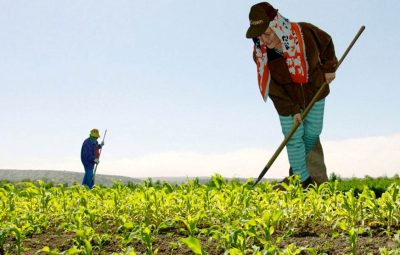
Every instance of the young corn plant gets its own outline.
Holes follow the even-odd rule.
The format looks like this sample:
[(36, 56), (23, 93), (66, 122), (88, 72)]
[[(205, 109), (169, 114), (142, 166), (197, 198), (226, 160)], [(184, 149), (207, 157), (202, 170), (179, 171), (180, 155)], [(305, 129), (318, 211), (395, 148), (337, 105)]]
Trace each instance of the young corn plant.
[(62, 254), (71, 255), (77, 255), (84, 254), (82, 250), (81, 250), (76, 247), (72, 247), (65, 252), (60, 252), (57, 248), (53, 249), (50, 249), (50, 247), (46, 246), (40, 250), (41, 254), (44, 253), (48, 255), (58, 255)]
[(5, 240), (7, 236), (7, 231), (4, 227), (3, 230), (1, 226), (0, 229), (0, 254), (4, 254), (5, 253), (4, 250), (3, 245), (4, 247)]
[(186, 245), (194, 254), (199, 255), (207, 255), (208, 253), (204, 250), (203, 249), (200, 240), (192, 236), (188, 236), (190, 237), (180, 239), (180, 241)]
[(186, 228), (188, 232), (189, 236), (195, 236), (199, 231), (199, 229), (197, 227), (197, 223), (199, 219), (197, 218), (192, 218), (192, 216), (190, 215), (188, 215), (186, 220), (182, 220), (182, 221), (186, 227)]
[(352, 255), (356, 255), (357, 253), (357, 243), (359, 234), (362, 234), (363, 232), (364, 231), (360, 228), (354, 228), (354, 227), (350, 229), (348, 233), (349, 235), (349, 240), (352, 251)]
[(85, 228), (77, 230), (76, 231), (76, 243), (78, 247), (78, 248), (82, 249), (83, 254), (86, 255), (92, 255), (93, 253), (93, 248), (91, 244), (91, 241), (93, 237), (93, 235), (95, 231), (90, 227), (85, 227)]
[(49, 213), (48, 212), (50, 202), (51, 198), (51, 193), (47, 191), (46, 187), (45, 187), (43, 182), (39, 182), (40, 184), (40, 190), (39, 188), (40, 196), (40, 210), (45, 214)]
[(123, 252), (119, 253), (113, 253), (110, 255), (137, 255), (137, 254), (133, 248), (129, 247), (125, 249), (124, 248)]
[(264, 244), (272, 242), (272, 235), (275, 231), (275, 226), (279, 226), (279, 221), (283, 213), (282, 211), (278, 210), (274, 212), (265, 211), (261, 218), (262, 219), (255, 219), (258, 224), (262, 229), (263, 237), (260, 241)]
[(97, 210), (95, 210), (85, 209), (83, 213), (85, 214), (83, 215), (86, 215), (89, 220), (90, 225), (93, 229), (94, 228), (95, 222), (95, 220), (98, 214)]
[(153, 250), (152, 239), (151, 233), (151, 229), (148, 227), (142, 227), (140, 230), (140, 235), (142, 243), (145, 245), (146, 249), (146, 253), (149, 255), (154, 255), (158, 253), (158, 249)]
[(22, 244), (23, 240), (23, 236), (21, 232), (21, 229), (17, 227), (11, 227), (9, 230), (9, 232), (14, 234), (15, 239), (15, 243), (17, 255), (20, 255), (23, 251)]
[(10, 185), (5, 186), (8, 187), (7, 202), (7, 206), (8, 212), (14, 212), (14, 211), (16, 207), (15, 203), (16, 196), (14, 186)]
[(396, 213), (397, 210), (398, 212), (399, 207), (397, 199), (399, 192), (399, 186), (393, 185), (391, 185), (387, 191), (382, 196), (380, 201), (381, 203), (381, 208), (380, 212), (383, 217), (385, 218), (384, 222), (386, 226), (386, 232), (390, 237), (391, 229), (391, 228), (399, 223)]
[(110, 235), (106, 233), (107, 234), (102, 234), (96, 233), (93, 235), (93, 239), (96, 245), (96, 247), (95, 247), (99, 254), (100, 252), (100, 255), (106, 245), (109, 243), (110, 239)]
[(233, 231), (232, 231), (229, 236), (230, 238), (230, 247), (238, 249), (242, 254), (246, 254), (247, 242), (246, 244), (247, 238), (247, 233), (242, 229), (237, 229)]
[(353, 191), (349, 191), (348, 193), (347, 191), (343, 200), (343, 208), (347, 211), (346, 218), (348, 226), (350, 226), (349, 229), (356, 226), (361, 213), (362, 207), (357, 198), (353, 196)]

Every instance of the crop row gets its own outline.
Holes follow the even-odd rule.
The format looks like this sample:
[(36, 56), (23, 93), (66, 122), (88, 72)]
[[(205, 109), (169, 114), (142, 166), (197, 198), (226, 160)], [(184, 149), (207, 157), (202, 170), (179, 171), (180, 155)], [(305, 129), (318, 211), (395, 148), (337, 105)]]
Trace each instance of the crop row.
[[(304, 191), (295, 178), (291, 185), (286, 186), (286, 191), (276, 191), (273, 183), (263, 182), (253, 188), (250, 182), (226, 181), (215, 175), (210, 183), (201, 184), (195, 179), (185, 184), (173, 185), (166, 183), (155, 185), (150, 181), (140, 184), (127, 186), (117, 182), (111, 187), (96, 187), (90, 190), (78, 185), (67, 187), (63, 186), (47, 187), (42, 181), (36, 185), (30, 182), (19, 183), (19, 188), (12, 184), (5, 184), (0, 190), (0, 254), (175, 254), (282, 254), (334, 254), (328, 244), (339, 240), (344, 241), (344, 253), (359, 254), (361, 250), (359, 240), (364, 237), (384, 236), (388, 242), (377, 249), (380, 254), (397, 254), (400, 250), (399, 227), (400, 209), (399, 184), (393, 184), (379, 197), (366, 185), (358, 194), (351, 190), (344, 192), (338, 189), (338, 182), (329, 182), (317, 187)], [(301, 245), (287, 241), (299, 235), (314, 236), (328, 241), (323, 245)], [(61, 236), (62, 240), (47, 240), (50, 234)], [(372, 250), (372, 254), (378, 251)]]

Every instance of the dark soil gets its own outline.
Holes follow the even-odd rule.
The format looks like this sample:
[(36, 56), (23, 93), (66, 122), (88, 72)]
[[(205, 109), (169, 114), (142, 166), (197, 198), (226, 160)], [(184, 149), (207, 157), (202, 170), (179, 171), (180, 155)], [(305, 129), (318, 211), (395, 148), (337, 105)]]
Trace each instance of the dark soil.
[[(288, 237), (283, 239), (279, 245), (282, 249), (293, 243), (298, 247), (310, 248), (314, 248), (318, 254), (326, 254), (330, 255), (337, 254), (351, 254), (352, 250), (347, 236), (340, 235), (334, 239), (325, 229), (304, 229), (297, 230)], [(21, 253), (26, 255), (41, 254), (47, 254), (39, 251), (45, 246), (61, 251), (65, 251), (75, 245), (73, 241), (75, 237), (75, 233), (62, 232), (60, 233), (54, 228), (40, 234), (35, 234), (24, 239), (22, 247), (24, 251)], [(380, 254), (379, 248), (396, 249), (396, 245), (393, 241), (393, 236), (389, 236), (385, 234), (380, 230), (376, 230), (367, 234), (363, 234), (358, 237), (356, 250), (356, 254)], [(158, 254), (163, 255), (192, 255), (191, 250), (178, 241), (185, 236), (173, 231), (155, 236), (152, 244), (153, 250), (158, 249)], [(111, 254), (114, 252), (121, 252), (123, 249), (121, 240), (116, 238), (115, 231), (110, 228), (110, 239), (104, 243), (103, 247), (100, 251), (96, 246), (96, 242), (92, 241), (93, 248), (93, 254)], [(224, 253), (224, 249), (218, 246), (216, 242), (201, 238), (203, 249), (211, 255), (220, 255)], [(0, 247), (0, 255), (6, 254), (3, 252), (8, 250), (8, 254), (16, 254), (15, 246), (13, 245), (14, 241), (8, 238), (3, 247)], [(133, 248), (137, 254), (146, 254), (146, 248), (140, 240), (134, 240), (128, 245)], [(275, 233), (274, 236), (280, 236), (284, 233)], [(300, 254), (308, 254), (305, 250)], [(102, 228), (97, 233), (104, 232)]]
[[(285, 239), (281, 244), (282, 248), (294, 242), (298, 247), (314, 248), (318, 253), (333, 254), (351, 254), (352, 250), (349, 241), (346, 237), (338, 237), (334, 239), (330, 237), (324, 237), (307, 236), (303, 237), (293, 237)], [(366, 237), (362, 236), (358, 237), (356, 250), (356, 254), (381, 254), (378, 249), (385, 247), (389, 249), (392, 249), (396, 247), (395, 243), (390, 240), (387, 236), (382, 236)], [(305, 251), (301, 254), (307, 254)]]

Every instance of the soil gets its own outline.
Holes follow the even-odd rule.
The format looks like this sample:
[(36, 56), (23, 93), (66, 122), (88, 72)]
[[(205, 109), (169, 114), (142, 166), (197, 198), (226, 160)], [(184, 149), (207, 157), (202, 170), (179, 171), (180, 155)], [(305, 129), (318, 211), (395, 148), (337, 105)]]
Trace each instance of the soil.
[[(297, 230), (292, 234), (281, 241), (279, 245), (282, 249), (293, 243), (298, 247), (310, 248), (314, 248), (318, 254), (325, 254), (329, 255), (338, 254), (351, 254), (352, 250), (347, 236), (340, 235), (334, 239), (325, 229), (308, 229), (305, 228)], [(24, 250), (22, 254), (28, 255), (41, 254), (47, 254), (39, 251), (45, 246), (49, 246), (51, 250), (65, 251), (74, 246), (73, 239), (76, 233), (60, 233), (54, 228), (40, 234), (36, 234), (25, 238), (22, 246)], [(396, 243), (393, 240), (393, 236), (386, 235), (382, 230), (377, 229), (360, 235), (357, 240), (356, 254), (380, 254), (379, 249), (385, 247), (388, 249), (397, 249)], [(185, 237), (174, 231), (155, 236), (153, 242), (153, 250), (157, 249), (159, 255), (192, 255), (191, 250), (178, 241)], [(94, 247), (93, 254), (111, 254), (115, 252), (121, 252), (123, 248), (120, 240), (115, 237), (115, 230), (110, 229), (110, 239), (104, 243), (102, 251)], [(216, 242), (204, 239), (201, 240), (203, 248), (210, 255), (220, 255), (224, 254), (224, 249), (218, 246)], [(6, 239), (4, 246), (0, 248), (0, 255), (4, 255), (6, 250), (10, 254), (17, 254), (12, 239)], [(134, 248), (136, 254), (146, 254), (146, 247), (138, 240), (133, 240), (129, 246)], [(282, 236), (283, 233), (275, 233), (273, 237)], [(300, 254), (309, 254), (307, 251), (303, 250)], [(98, 229), (98, 234), (105, 231), (102, 229)], [(93, 240), (92, 244), (96, 245)]]

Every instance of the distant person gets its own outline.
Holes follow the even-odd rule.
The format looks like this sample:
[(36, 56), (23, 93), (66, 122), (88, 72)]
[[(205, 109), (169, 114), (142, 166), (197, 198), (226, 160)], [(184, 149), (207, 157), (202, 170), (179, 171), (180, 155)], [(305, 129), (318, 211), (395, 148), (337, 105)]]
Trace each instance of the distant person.
[(85, 172), (82, 183), (82, 185), (86, 186), (91, 189), (94, 185), (93, 174), (95, 164), (99, 164), (100, 149), (105, 145), (103, 141), (100, 145), (97, 140), (100, 137), (98, 129), (92, 129), (90, 132), (90, 136), (83, 143), (81, 150), (81, 160), (83, 164)]
[[(250, 25), (245, 36), (252, 39), (254, 43), (253, 58), (257, 66), (259, 87), (263, 98), (266, 102), (269, 95), (278, 113), (283, 134), (287, 136), (294, 124), (300, 123), (299, 127), (286, 145), (289, 161), (293, 174), (299, 177), (303, 187), (306, 187), (314, 182), (307, 167), (306, 156), (317, 145), (319, 161), (323, 160), (322, 148), (319, 143), (319, 137), (322, 131), (324, 114), (325, 98), (329, 93), (329, 86), (323, 91), (305, 119), (301, 120), (301, 114), (309, 104), (313, 97), (324, 82), (329, 83), (335, 79), (335, 73), (338, 62), (335, 54), (334, 45), (330, 36), (325, 32), (310, 23), (301, 22), (297, 23), (291, 22), (280, 14), (276, 9), (266, 2), (262, 2), (252, 6), (249, 13)], [(283, 182), (289, 182), (286, 177)]]

